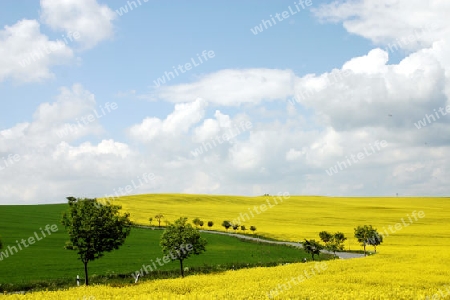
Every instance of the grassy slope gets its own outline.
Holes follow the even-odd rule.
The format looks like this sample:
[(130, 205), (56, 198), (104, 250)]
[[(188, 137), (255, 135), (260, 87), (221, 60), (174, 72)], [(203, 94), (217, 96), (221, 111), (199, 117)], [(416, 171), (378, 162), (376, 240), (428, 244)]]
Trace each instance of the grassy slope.
[[(12, 283), (24, 281), (63, 278), (74, 278), (78, 273), (82, 278), (84, 273), (82, 263), (78, 260), (75, 252), (62, 249), (64, 244), (69, 238), (64, 228), (59, 222), (63, 211), (68, 207), (64, 205), (38, 205), (36, 206), (0, 206), (0, 232), (4, 246), (1, 251), (5, 251), (9, 245), (16, 246), (16, 240), (26, 239), (36, 232), (40, 235), (39, 227), (56, 224), (59, 230), (55, 233), (7, 258), (0, 262), (0, 283)], [(203, 235), (208, 241), (207, 252), (201, 255), (190, 258), (185, 262), (185, 266), (192, 267), (208, 264), (219, 264), (246, 263), (300, 261), (304, 256), (303, 252), (293, 248), (244, 242), (232, 237), (204, 233)], [(162, 232), (161, 230), (153, 230), (134, 228), (133, 229), (125, 244), (118, 250), (110, 253), (106, 253), (104, 257), (89, 264), (90, 275), (96, 274), (100, 275), (116, 273), (129, 274), (141, 268), (142, 264), (150, 265), (151, 261), (162, 257), (159, 245), (159, 238)], [(178, 262), (173, 262), (158, 268), (161, 270), (178, 269)]]

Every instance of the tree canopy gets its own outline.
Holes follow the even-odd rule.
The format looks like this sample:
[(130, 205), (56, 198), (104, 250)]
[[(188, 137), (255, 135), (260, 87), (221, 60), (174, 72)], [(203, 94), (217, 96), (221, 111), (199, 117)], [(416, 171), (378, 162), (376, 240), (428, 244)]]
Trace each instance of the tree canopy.
[(184, 277), (183, 261), (194, 254), (198, 255), (205, 251), (207, 243), (205, 239), (201, 237), (199, 231), (195, 228), (193, 228), (191, 224), (187, 223), (187, 217), (181, 217), (174, 222), (168, 224), (161, 237), (160, 243), (163, 253), (169, 257), (172, 261), (177, 260), (180, 262), (180, 272), (182, 277)]
[(332, 239), (333, 235), (330, 233), (326, 231), (321, 231), (319, 234), (320, 239), (325, 243), (327, 243)]
[(302, 245), (304, 250), (312, 256), (312, 260), (314, 260), (314, 255), (319, 255), (321, 250), (324, 248), (321, 244), (313, 239), (309, 240), (306, 240), (305, 238), (304, 242), (301, 242)]
[(370, 225), (364, 225), (362, 226), (358, 226), (358, 227), (354, 229), (355, 235), (355, 237), (361, 244), (364, 248), (364, 255), (366, 255), (366, 245), (373, 245), (376, 251), (376, 246), (380, 244), (383, 240), (382, 236), (378, 234), (377, 230)]
[(80, 198), (68, 197), (69, 210), (63, 214), (61, 222), (65, 227), (69, 234), (70, 238), (70, 242), (66, 243), (66, 249), (77, 251), (80, 260), (83, 262), (85, 271), (85, 284), (89, 285), (87, 263), (103, 256), (105, 252), (109, 252), (120, 247), (125, 241), (131, 230), (131, 222), (127, 213), (119, 215), (120, 206), (99, 204), (96, 199)]
[(333, 252), (333, 253), (336, 258), (336, 251), (340, 251), (344, 250), (344, 241), (347, 240), (347, 239), (343, 233), (341, 232), (337, 232), (333, 234), (330, 234), (330, 236), (325, 244), (325, 248), (329, 251)]
[(381, 235), (376, 231), (378, 230), (374, 229), (373, 230), (370, 235), (367, 242), (368, 245), (374, 246), (374, 250), (376, 254), (376, 247), (382, 243), (383, 241), (383, 235)]
[(155, 217), (155, 218), (158, 222), (158, 227), (160, 227), (161, 220), (165, 217), (164, 216), (163, 214), (157, 214)]
[(222, 222), (222, 226), (225, 227), (226, 230), (228, 230), (232, 225), (231, 221), (225, 220)]
[(200, 218), (196, 217), (198, 218), (194, 218), (192, 222), (193, 222), (193, 223), (196, 227), (197, 229), (198, 227), (199, 226), (201, 221)]

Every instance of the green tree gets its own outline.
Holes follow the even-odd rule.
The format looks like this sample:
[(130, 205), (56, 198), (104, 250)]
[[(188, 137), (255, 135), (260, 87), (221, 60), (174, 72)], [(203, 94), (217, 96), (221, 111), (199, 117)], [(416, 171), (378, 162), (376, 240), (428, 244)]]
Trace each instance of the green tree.
[(367, 243), (369, 245), (374, 246), (374, 250), (376, 254), (376, 247), (382, 243), (383, 241), (383, 236), (379, 234), (375, 228), (374, 228), (369, 237)]
[(376, 229), (373, 228), (372, 225), (362, 225), (364, 226), (359, 226), (356, 228), (354, 228), (354, 235), (355, 237), (358, 241), (364, 248), (364, 254), (366, 257), (366, 245), (369, 244), (369, 240), (373, 235), (375, 231), (376, 233)]
[[(333, 237), (333, 238), (336, 242), (338, 245), (342, 245), (342, 249), (339, 249), (340, 250), (344, 250), (344, 243), (347, 239), (344, 234), (345, 233), (340, 232), (336, 232)], [(339, 247), (341, 248), (341, 246)]]
[(239, 224), (232, 224), (232, 227), (235, 232), (237, 232), (235, 231), (239, 228)]
[(225, 227), (226, 231), (228, 231), (228, 230), (232, 225), (230, 221), (226, 220), (225, 219), (222, 223), (222, 226)]
[(160, 244), (165, 255), (169, 256), (172, 261), (178, 260), (180, 263), (180, 268), (181, 276), (184, 277), (183, 261), (193, 254), (198, 255), (207, 250), (205, 247), (207, 243), (206, 240), (201, 237), (199, 232), (197, 229), (193, 228), (191, 224), (187, 223), (187, 217), (181, 217), (173, 223), (168, 224), (161, 237)]
[(326, 244), (327, 243), (332, 239), (333, 235), (330, 233), (326, 231), (321, 231), (319, 234), (320, 239)]
[(305, 238), (304, 242), (301, 242), (302, 245), (304, 250), (308, 253), (312, 255), (312, 259), (314, 262), (314, 255), (319, 255), (321, 250), (324, 248), (321, 244), (313, 239), (309, 240), (306, 240)]
[(344, 243), (347, 239), (343, 233), (341, 232), (335, 232), (337, 233), (332, 234), (330, 238), (328, 240), (325, 245), (325, 248), (329, 251), (333, 252), (335, 258), (336, 256), (336, 251), (340, 251), (344, 250)]
[(158, 227), (160, 227), (161, 220), (165, 217), (161, 214), (157, 214), (155, 217), (155, 218), (158, 222)]
[(214, 224), (214, 222), (212, 221), (208, 221), (207, 225), (209, 225), (207, 226), (211, 228)]
[(204, 223), (205, 222), (201, 220), (199, 223), (200, 226), (203, 230)]
[(193, 219), (192, 223), (196, 226), (197, 229), (200, 224), (201, 220), (197, 217), (198, 218)]
[(245, 233), (246, 229), (247, 228), (243, 225), (239, 227), (241, 228), (240, 229)]
[(254, 226), (251, 226), (250, 229), (253, 233), (258, 229)]
[(149, 218), (150, 226), (152, 225), (153, 218), (151, 217)]
[(85, 284), (89, 285), (88, 274), (88, 263), (103, 256), (105, 252), (109, 252), (120, 247), (125, 241), (131, 230), (131, 223), (128, 213), (123, 214), (119, 214), (120, 206), (112, 205), (98, 205), (97, 199), (85, 199), (68, 197), (69, 210), (63, 214), (61, 222), (65, 227), (69, 234), (70, 238), (70, 242), (66, 244), (66, 249), (75, 250), (79, 256), (84, 265), (85, 275)]

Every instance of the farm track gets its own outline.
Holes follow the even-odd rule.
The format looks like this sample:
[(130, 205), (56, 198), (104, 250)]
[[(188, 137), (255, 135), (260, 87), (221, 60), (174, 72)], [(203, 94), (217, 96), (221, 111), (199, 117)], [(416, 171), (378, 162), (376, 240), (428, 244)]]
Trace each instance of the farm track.
[[(278, 241), (268, 240), (241, 234), (235, 233), (231, 233), (209, 230), (199, 230), (200, 232), (212, 234), (217, 234), (226, 235), (242, 239), (250, 240), (258, 242), (273, 244), (293, 246), (293, 247), (302, 248), (301, 244), (295, 242), (283, 241)], [(360, 258), (364, 257), (364, 254), (355, 253), (349, 252), (336, 252), (336, 255), (341, 259), (347, 259)], [(158, 230), (162, 230), (154, 227), (139, 225), (135, 227)], [(322, 250), (321, 253), (330, 254), (334, 254), (331, 252), (326, 250)]]
[[(283, 241), (275, 241), (258, 238), (240, 234), (234, 233), (230, 233), (214, 231), (202, 230), (198, 230), (201, 232), (226, 235), (237, 237), (237, 238), (250, 240), (272, 244), (285, 245), (291, 246), (299, 248), (302, 248), (301, 244), (293, 242)], [(358, 258), (364, 257), (364, 254), (353, 253), (349, 252), (336, 252), (336, 254), (339, 258), (343, 259), (347, 259)], [(333, 253), (322, 249), (321, 253), (332, 254), (334, 254)]]

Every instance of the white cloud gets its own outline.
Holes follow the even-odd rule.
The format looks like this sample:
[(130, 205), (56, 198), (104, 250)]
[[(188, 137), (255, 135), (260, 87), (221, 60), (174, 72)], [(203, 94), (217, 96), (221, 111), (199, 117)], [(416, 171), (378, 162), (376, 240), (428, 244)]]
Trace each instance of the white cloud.
[(380, 49), (374, 49), (367, 54), (369, 55), (354, 58), (344, 64), (342, 70), (350, 70), (356, 73), (371, 74), (384, 73), (388, 70), (386, 64), (388, 61), (388, 53)]
[(272, 100), (284, 98), (291, 94), (293, 90), (295, 77), (292, 71), (286, 70), (260, 69), (248, 69), (240, 70), (226, 69), (203, 77), (197, 82), (190, 84), (183, 84), (172, 86), (162, 86), (155, 91), (155, 97), (172, 102), (187, 102), (200, 97), (211, 103), (219, 105), (238, 105), (242, 103), (259, 103), (263, 100)]
[(248, 143), (236, 145), (230, 150), (231, 162), (236, 170), (253, 170), (257, 169), (260, 164), (261, 158), (261, 152), (257, 150), (259, 145), (255, 145), (249, 142)]
[(188, 186), (183, 190), (183, 193), (189, 193), (196, 194), (194, 193), (207, 194), (213, 194), (218, 191), (220, 187), (220, 183), (208, 174), (201, 171), (193, 171), (193, 174)]
[(40, 81), (54, 77), (54, 75), (50, 70), (50, 66), (65, 64), (69, 63), (73, 58), (73, 52), (63, 41), (50, 41), (48, 37), (40, 32), (40, 24), (35, 20), (28, 20), (24, 19), (11, 26), (5, 26), (3, 30), (0, 30), (0, 60), (0, 81), (11, 78), (18, 82), (27, 82)]
[(114, 30), (112, 22), (117, 16), (107, 5), (101, 5), (95, 0), (41, 0), (41, 21), (53, 29), (63, 31), (69, 36), (77, 32), (80, 38), (74, 40), (79, 43), (85, 48), (91, 48), (103, 40), (110, 39), (114, 34)]
[(450, 12), (450, 3), (446, 1), (433, 1), (411, 0), (359, 0), (353, 1), (345, 0), (340, 2), (336, 1), (329, 4), (322, 5), (318, 8), (313, 10), (318, 17), (325, 21), (338, 22), (343, 22), (343, 25), (347, 31), (367, 38), (380, 45), (386, 45), (400, 42), (400, 48), (411, 51), (429, 47), (436, 41), (449, 35), (450, 29), (448, 16)]
[(125, 158), (132, 153), (129, 148), (126, 144), (115, 142), (112, 140), (102, 140), (99, 144), (95, 146), (88, 142), (83, 143), (76, 147), (70, 146), (67, 142), (62, 142), (58, 144), (55, 152), (54, 153), (54, 157), (66, 156), (68, 160), (76, 160), (85, 155), (100, 156), (110, 154), (121, 158)]
[(205, 119), (202, 125), (195, 128), (194, 133), (195, 131), (194, 139), (195, 141), (200, 142), (210, 139), (212, 139), (219, 134), (220, 130), (219, 122), (217, 120), (211, 119)]
[(0, 151), (13, 151), (14, 149), (31, 150), (35, 151), (39, 148), (48, 147), (52, 147), (63, 141), (73, 141), (89, 135), (98, 135), (104, 131), (96, 118), (93, 122), (85, 123), (79, 121), (84, 117), (91, 115), (95, 115), (96, 102), (93, 94), (86, 90), (79, 84), (74, 84), (72, 88), (62, 87), (56, 101), (52, 103), (46, 102), (40, 104), (33, 115), (33, 120), (29, 122), (20, 123), (10, 128), (0, 131)]
[(229, 128), (231, 125), (231, 120), (229, 115), (222, 114), (219, 110), (216, 110), (215, 115), (216, 118), (220, 127), (223, 128)]
[(129, 129), (129, 133), (131, 137), (137, 140), (144, 141), (150, 141), (161, 133), (162, 123), (161, 119), (155, 118), (150, 118), (150, 117), (145, 119), (139, 124), (135, 125)]
[(41, 122), (47, 122), (53, 124), (70, 120), (75, 121), (76, 117), (81, 116), (89, 111), (93, 110), (96, 104), (95, 97), (92, 93), (84, 89), (81, 84), (74, 84), (71, 89), (66, 87), (60, 87), (60, 93), (57, 97), (57, 101), (52, 103), (47, 102), (40, 104), (34, 115), (35, 119)]
[(168, 116), (165, 120), (162, 126), (163, 131), (167, 133), (173, 133), (173, 134), (181, 132), (186, 133), (192, 125), (197, 123), (203, 118), (207, 104), (207, 102), (200, 98), (195, 101), (191, 103), (187, 103), (179, 104), (175, 105), (174, 112)]
[(306, 151), (304, 150), (298, 151), (300, 150), (296, 150), (292, 148), (286, 153), (286, 160), (289, 161), (294, 161), (300, 158), (304, 155)]
[(64, 202), (67, 195), (91, 196), (99, 196), (102, 191), (111, 193), (111, 188), (105, 188), (126, 181), (130, 175), (134, 177), (139, 167), (139, 161), (128, 161), (137, 155), (127, 144), (104, 139), (97, 143), (86, 142), (76, 145), (76, 140), (101, 133), (103, 129), (97, 120), (81, 128), (75, 132), (70, 132), (62, 137), (57, 134), (68, 123), (75, 123), (76, 119), (92, 113), (96, 106), (95, 96), (77, 83), (70, 88), (63, 87), (55, 101), (41, 104), (36, 110), (31, 121), (17, 124), (12, 127), (0, 131), (0, 157), (7, 157), (17, 154), (18, 160), (13, 163), (1, 164), (0, 173), (0, 179), (2, 183), (0, 198), (0, 203), (10, 202), (14, 198), (14, 203), (43, 202)]
[(187, 133), (190, 128), (195, 124), (201, 121), (205, 113), (207, 102), (200, 98), (190, 103), (186, 103), (176, 104), (173, 112), (164, 120), (153, 117), (149, 117), (145, 119), (139, 124), (134, 125), (128, 130), (129, 134), (133, 139), (145, 142), (148, 142), (161, 135), (176, 137), (183, 133)]
[[(360, 127), (409, 127), (425, 113), (445, 104), (447, 100), (445, 92), (446, 72), (444, 67), (435, 56), (425, 50), (413, 53), (404, 59), (397, 65), (387, 65), (387, 53), (380, 49), (371, 50), (367, 56), (354, 58), (344, 64), (342, 69), (318, 76), (310, 75), (297, 79), (296, 90), (297, 102), (303, 105), (314, 109), (321, 123), (339, 130), (347, 130)], [(333, 79), (327, 81), (326, 77)]]
[(18, 82), (37, 82), (55, 78), (50, 69), (52, 66), (68, 64), (74, 61), (74, 53), (71, 48), (76, 43), (80, 43), (84, 49), (91, 48), (101, 41), (112, 37), (114, 32), (112, 22), (115, 17), (115, 13), (105, 5), (100, 5), (94, 0), (41, 0), (41, 18), (44, 23), (49, 25), (51, 29), (66, 32), (56, 40), (50, 40), (48, 36), (42, 33), (39, 22), (35, 20), (23, 19), (11, 26), (6, 26), (0, 32), (0, 76), (0, 82), (10, 78)]
[(218, 137), (222, 137), (224, 133), (228, 133), (232, 125), (231, 117), (228, 115), (223, 114), (217, 109), (214, 115), (216, 119), (205, 119), (200, 126), (194, 128), (193, 141), (197, 142), (201, 142)]
[[(111, 194), (145, 173), (154, 173), (158, 179), (132, 192), (136, 193), (155, 192), (178, 192), (252, 195), (266, 193), (288, 192), (294, 194), (372, 195), (377, 194), (420, 194), (424, 189), (435, 195), (447, 192), (443, 184), (450, 176), (445, 170), (448, 165), (448, 146), (430, 147), (416, 142), (417, 129), (398, 129), (375, 127), (360, 128), (356, 127), (346, 131), (338, 131), (331, 127), (305, 131), (297, 117), (286, 115), (286, 122), (256, 122), (250, 133), (241, 135), (233, 144), (211, 149), (198, 159), (190, 156), (190, 150), (199, 146), (194, 138), (198, 133), (195, 128), (207, 129), (209, 124), (223, 130), (219, 120), (230, 120), (231, 127), (240, 118), (216, 111), (214, 119), (205, 119), (201, 112), (204, 108), (202, 100), (188, 104), (178, 105), (171, 114), (172, 118), (159, 119), (157, 135), (150, 142), (143, 138), (145, 130), (138, 137), (136, 147), (109, 139), (103, 139), (97, 143), (90, 142), (56, 141), (33, 153), (21, 146), (31, 144), (34, 134), (43, 135), (51, 128), (53, 123), (42, 123), (41, 130), (33, 134), (20, 123), (0, 135), (1, 145), (9, 147), (4, 151), (0, 150), (2, 157), (8, 153), (21, 153), (22, 159), (17, 164), (0, 172), (1, 188), (0, 203), (7, 203), (14, 198), (18, 203), (41, 202), (64, 202), (67, 195), (95, 197)], [(66, 112), (78, 109), (68, 104), (82, 102), (78, 112), (82, 114), (89, 109), (95, 96), (78, 85), (69, 89), (62, 89), (60, 96), (56, 102), (39, 107), (27, 128), (35, 126), (42, 119), (49, 118), (55, 123), (66, 122), (75, 116)], [(387, 139), (390, 146), (331, 177), (324, 171), (346, 157), (381, 138)], [(178, 126), (163, 126), (168, 119), (181, 121), (170, 123)], [(400, 135), (412, 136), (413, 141), (399, 139)], [(163, 128), (172, 130), (173, 136), (164, 132)], [(194, 119), (184, 118), (190, 114), (197, 115)], [(21, 144), (13, 143), (14, 139), (21, 140)], [(61, 119), (54, 117), (57, 115), (66, 116)], [(25, 174), (39, 174), (32, 177)], [(185, 127), (193, 129), (186, 132)]]

